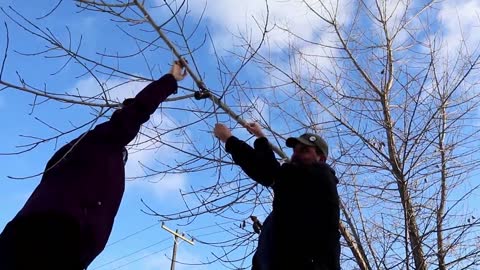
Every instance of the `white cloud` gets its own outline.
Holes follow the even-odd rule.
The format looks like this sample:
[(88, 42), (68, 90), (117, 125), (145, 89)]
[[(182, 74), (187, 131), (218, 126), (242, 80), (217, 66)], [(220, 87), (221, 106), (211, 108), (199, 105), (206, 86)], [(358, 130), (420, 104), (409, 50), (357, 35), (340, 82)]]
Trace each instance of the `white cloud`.
[[(241, 0), (219, 1), (196, 0), (189, 3), (193, 15), (201, 16), (205, 5), (206, 7), (205, 14), (203, 14), (208, 24), (213, 29), (214, 39), (217, 48), (233, 50), (235, 35), (241, 34), (253, 43), (257, 43), (260, 39), (267, 16), (267, 10), (265, 1), (253, 0)], [(350, 10), (346, 4), (347, 1), (322, 1), (323, 8), (318, 1), (309, 0), (305, 1), (291, 0), (289, 1), (268, 1), (269, 26), (268, 41), (270, 45), (269, 50), (278, 51), (288, 46), (292, 36), (288, 31), (284, 31), (281, 29), (287, 29), (296, 35), (309, 40), (315, 40), (319, 28), (323, 23), (318, 17), (318, 15), (311, 11), (305, 3), (307, 3), (319, 13), (323, 16), (327, 14), (325, 8), (330, 11), (337, 9), (338, 14), (337, 18), (340, 25), (347, 20)]]
[[(349, 21), (352, 7), (348, 0), (314, 1), (302, 1), (289, 0), (285, 1), (268, 1), (269, 13), (269, 31), (267, 42), (263, 48), (269, 52), (264, 51), (263, 55), (269, 57), (273, 64), (282, 70), (294, 74), (302, 74), (302, 76), (318, 76), (318, 70), (328, 71), (331, 67), (331, 57), (336, 55), (340, 52), (329, 47), (337, 40), (335, 35), (330, 31), (325, 31), (327, 24), (320, 19), (318, 15), (328, 17), (327, 13), (337, 11), (336, 17), (338, 25), (343, 25)], [(235, 36), (241, 33), (250, 37), (254, 44), (260, 40), (262, 32), (258, 29), (256, 21), (264, 21), (266, 14), (265, 1), (251, 0), (233, 0), (227, 1), (207, 2), (205, 13), (206, 20), (214, 35), (213, 39), (217, 48), (231, 50), (235, 48), (231, 39), (235, 38), (239, 41)], [(285, 75), (273, 69), (266, 72), (266, 79), (270, 85), (280, 85), (284, 83)], [(202, 12), (206, 0), (191, 2), (193, 14)], [(325, 46), (304, 42), (302, 39), (320, 43)]]
[(133, 97), (145, 87), (150, 82), (132, 81), (125, 83), (125, 80), (113, 79), (105, 81), (101, 78), (99, 83), (94, 77), (88, 77), (77, 82), (69, 93), (76, 95), (78, 93), (83, 96), (99, 99), (103, 100), (105, 95), (107, 96), (108, 100), (113, 101), (122, 102), (125, 98), (129, 98)]
[[(171, 164), (174, 159), (181, 155), (174, 149), (158, 141), (158, 135), (156, 127), (161, 131), (171, 129), (177, 126), (170, 116), (164, 113), (155, 113), (151, 118), (149, 122), (144, 125), (141, 132), (134, 141), (130, 143), (129, 158), (126, 167), (126, 177), (137, 177), (153, 173), (142, 166), (158, 169), (159, 163), (164, 163)], [(170, 194), (176, 194), (179, 189), (185, 189), (187, 181), (186, 174), (164, 174), (145, 179), (134, 180), (134, 184), (148, 190), (158, 196), (163, 198)], [(183, 149), (183, 139), (170, 132), (161, 136), (160, 141), (165, 142), (177, 148)]]
[(251, 107), (247, 112), (245, 121), (250, 122), (254, 122), (252, 121), (263, 122), (269, 122), (269, 107), (268, 103), (264, 101), (262, 97), (257, 97), (253, 102), (253, 104), (250, 104), (250, 100), (245, 100), (241, 101), (241, 105), (239, 106), (246, 107)]
[[(425, 38), (424, 44), (428, 44), (421, 50), (426, 54), (430, 53), (430, 45), (434, 50), (435, 69), (437, 74), (448, 74), (449, 79), (448, 82), (451, 86), (459, 80), (470, 66), (478, 52), (480, 43), (480, 37), (477, 33), (480, 26), (480, 2), (473, 0), (462, 0), (458, 1), (452, 0), (447, 0), (436, 6), (435, 24), (431, 23), (430, 27), (432, 32), (429, 36)], [(468, 99), (470, 95), (475, 95), (476, 75), (472, 72), (477, 72), (473, 69), (469, 76), (462, 82), (462, 98)], [(436, 81), (429, 81), (422, 95), (426, 98), (435, 87), (433, 85)]]
[(157, 196), (161, 197), (165, 197), (166, 195), (173, 194), (177, 194), (180, 189), (184, 190), (186, 186), (187, 181), (187, 177), (186, 174), (170, 174), (160, 179), (162, 180), (157, 183), (153, 183), (154, 185), (153, 190)]
[[(395, 46), (403, 47), (402, 44), (410, 38), (411, 32), (406, 29), (416, 28), (417, 20), (410, 20), (424, 7), (420, 5), (415, 7), (415, 1), (382, 1), (381, 4), (383, 4), (385, 9), (385, 13), (384, 15), (387, 21), (386, 26), (389, 34), (389, 38), (395, 37), (393, 41)], [(385, 43), (385, 34), (380, 22), (376, 20), (372, 20), (372, 25), (370, 30), (373, 36), (377, 35), (382, 38), (381, 42)], [(371, 1), (369, 7), (377, 15), (377, 1)], [(408, 25), (404, 24), (408, 21)]]
[(480, 42), (480, 37), (477, 33), (480, 26), (480, 2), (476, 0), (471, 0), (467, 1), (446, 1), (440, 5), (440, 9), (438, 13), (438, 19), (440, 23), (444, 28), (445, 32), (444, 40), (448, 47), (444, 55), (446, 57), (450, 57), (454, 59), (458, 56), (459, 51), (463, 45), (462, 42), (465, 42), (465, 44), (470, 51), (476, 48), (475, 46)]

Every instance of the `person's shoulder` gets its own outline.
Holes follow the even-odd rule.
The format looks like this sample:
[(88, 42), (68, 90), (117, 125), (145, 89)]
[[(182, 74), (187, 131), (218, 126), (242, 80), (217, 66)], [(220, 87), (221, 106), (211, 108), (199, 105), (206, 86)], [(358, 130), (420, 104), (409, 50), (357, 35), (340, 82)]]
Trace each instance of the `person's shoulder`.
[(329, 171), (333, 173), (335, 173), (335, 172), (331, 166), (326, 163), (321, 162), (318, 162), (311, 164), (308, 166), (317, 170), (322, 170)]
[(331, 173), (335, 175), (336, 173), (334, 169), (328, 164), (324, 162), (320, 163), (315, 163), (315, 165), (319, 167), (321, 169), (330, 171)]
[(288, 171), (300, 172), (300, 171), (304, 172), (308, 174), (326, 174), (330, 175), (335, 176), (335, 172), (328, 164), (322, 163), (315, 163), (306, 165), (304, 164), (297, 164), (289, 162), (284, 162), (281, 166), (282, 169)]
[(335, 184), (337, 184), (339, 181), (337, 177), (336, 176), (336, 172), (329, 164), (325, 163), (316, 163), (312, 165), (314, 168), (314, 170), (322, 174), (326, 175), (331, 179), (332, 179)]
[(255, 138), (254, 145), (255, 149), (261, 149), (268, 148), (270, 147), (268, 139), (265, 137), (260, 137), (256, 139)]

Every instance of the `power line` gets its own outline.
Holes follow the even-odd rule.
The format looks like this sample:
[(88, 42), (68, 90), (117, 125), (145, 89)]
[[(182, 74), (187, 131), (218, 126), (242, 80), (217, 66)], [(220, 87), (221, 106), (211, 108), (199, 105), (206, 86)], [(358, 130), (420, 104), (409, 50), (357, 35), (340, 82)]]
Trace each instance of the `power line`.
[[(127, 257), (131, 256), (151, 247), (164, 242), (171, 239), (170, 238), (170, 237), (167, 238), (162, 240), (156, 243), (150, 245), (131, 253), (118, 258), (95, 268), (93, 268), (93, 270), (101, 268), (116, 262)], [(134, 260), (110, 270), (114, 270), (125, 267), (126, 266), (144, 259), (148, 257), (170, 248), (174, 246), (172, 245), (169, 246), (158, 251), (153, 252)], [(227, 221), (229, 222), (225, 222), (214, 225), (200, 227), (195, 229), (189, 231), (193, 231), (208, 228), (213, 227), (224, 224), (238, 222), (236, 221)], [(218, 231), (201, 234), (196, 236), (196, 237), (200, 237), (205, 236), (223, 233), (226, 231), (223, 229), (220, 231)]]
[(145, 231), (158, 225), (160, 223), (158, 222), (155, 223), (138, 231), (124, 237), (111, 243), (106, 246), (107, 247), (114, 245), (131, 237)]
[[(119, 243), (131, 237), (143, 232), (160, 224), (161, 223), (157, 222), (155, 223), (128, 235), (124, 237), (106, 245), (106, 248)], [(191, 232), (204, 229), (213, 227), (230, 223), (238, 222), (236, 221), (227, 221), (225, 222), (219, 223), (217, 224), (200, 227), (189, 230), (184, 231), (186, 232)]]
[[(105, 263), (94, 268), (93, 270), (97, 269), (102, 268), (125, 258), (129, 257), (149, 248), (167, 241), (171, 238), (169, 237), (157, 242), (125, 255), (124, 255), (113, 260)], [(158, 222), (155, 223), (128, 235), (122, 238), (117, 240), (106, 246), (107, 247), (114, 245), (129, 238), (147, 230), (154, 227), (160, 223)], [(210, 228), (214, 227), (218, 227), (221, 225), (238, 222), (239, 221), (233, 220), (235, 221), (227, 221), (220, 223), (199, 227), (185, 231), (188, 232), (192, 232)], [(146, 257), (153, 255), (173, 246), (170, 246), (166, 248), (135, 260), (111, 270), (117, 269), (138, 261)], [(198, 235), (195, 237), (199, 237), (217, 234), (225, 232), (223, 228), (221, 231), (210, 232)]]
[(220, 223), (212, 224), (214, 225), (209, 225), (193, 229), (187, 230), (184, 232), (191, 232), (200, 230), (213, 227), (217, 227), (217, 226), (226, 224), (231, 223), (240, 222), (235, 220), (233, 221), (228, 221)]
[(144, 250), (159, 244), (167, 241), (170, 240), (170, 236), (166, 238), (161, 240), (155, 243), (140, 249), (128, 254), (113, 260), (103, 264), (94, 268), (93, 269), (93, 270), (98, 269), (111, 264), (120, 260), (138, 253)]
[(195, 236), (195, 240), (196, 239), (199, 237), (211, 235), (217, 234), (221, 233), (226, 232), (225, 229), (220, 230), (222, 231), (211, 232)]
[[(135, 251), (128, 254), (122, 256), (111, 261), (105, 263), (94, 268), (93, 269), (93, 270), (105, 267), (106, 266), (116, 262), (127, 257), (129, 257), (154, 246), (170, 240), (170, 236), (166, 238), (161, 240), (157, 242), (147, 246)], [(223, 232), (225, 232), (225, 230), (221, 230), (223, 231), (212, 232), (204, 234), (198, 235), (198, 237), (209, 235), (216, 234)], [(200, 228), (196, 229), (196, 230), (205, 228), (206, 227), (214, 227), (212, 226), (207, 226)]]
[[(171, 245), (164, 248), (162, 249), (148, 254), (139, 258), (122, 265), (115, 268), (110, 269), (110, 270), (114, 270), (122, 268), (126, 266), (134, 263), (161, 252), (173, 247), (173, 245)], [(156, 244), (151, 245), (134, 252), (116, 259), (95, 268), (93, 270), (106, 266), (113, 263), (142, 251)], [(218, 231), (213, 233), (208, 233), (200, 235), (198, 237), (215, 234), (226, 232), (223, 229), (222, 231)], [(160, 242), (165, 242), (165, 241), (170, 239), (170, 237), (166, 239), (164, 239)]]
[[(127, 257), (129, 257), (138, 253), (153, 246), (157, 245), (166, 241), (170, 239), (171, 238), (165, 238), (153, 244), (147, 246), (135, 251), (120, 257), (93, 268), (93, 270), (105, 267), (106, 266), (116, 262)], [(154, 227), (160, 223), (158, 222), (156, 223), (148, 226), (140, 230), (130, 234), (122, 238), (117, 240), (106, 246), (107, 247), (114, 245), (129, 238), (147, 230)], [(186, 232), (191, 232), (200, 230), (213, 227), (229, 223), (237, 222), (235, 221), (228, 221), (222, 223), (195, 228), (191, 230), (190, 230)], [(205, 236), (203, 235), (198, 235), (201, 236)]]
[(139, 261), (144, 259), (148, 257), (156, 254), (170, 248), (173, 246), (169, 246), (167, 247), (162, 249), (146, 255), (135, 260), (131, 261), (127, 263), (112, 269), (110, 270), (114, 270), (119, 269), (131, 264)]
[[(156, 226), (160, 224), (160, 222), (156, 222), (156, 223), (150, 225), (137, 231), (126, 236), (106, 245), (106, 248), (119, 243), (131, 237), (143, 232)], [(185, 230), (186, 233), (192, 232), (200, 230), (218, 226), (230, 223), (240, 222), (236, 220), (232, 220), (234, 221), (228, 221), (211, 225), (204, 226), (188, 230)]]

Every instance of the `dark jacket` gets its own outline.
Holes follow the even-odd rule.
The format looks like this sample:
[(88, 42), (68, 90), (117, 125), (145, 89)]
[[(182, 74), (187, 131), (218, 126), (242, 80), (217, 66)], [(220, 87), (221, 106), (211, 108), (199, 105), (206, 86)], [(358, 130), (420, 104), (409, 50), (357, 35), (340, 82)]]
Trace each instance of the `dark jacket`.
[(335, 270), (340, 269), (339, 262), (340, 251), (339, 212), (339, 199), (336, 187), (338, 180), (333, 171), (327, 164), (299, 165), (289, 163), (279, 164), (266, 138), (259, 138), (254, 143), (254, 148), (235, 137), (230, 137), (226, 143), (226, 151), (231, 154), (235, 163), (240, 166), (247, 175), (257, 182), (265, 186), (272, 187), (274, 194), (272, 222), (274, 243), (269, 245), (272, 249), (272, 269), (327, 269)]
[(101, 124), (59, 149), (48, 162), (42, 179), (24, 206), (11, 223), (14, 224), (16, 219), (26, 219), (30, 216), (49, 215), (53, 213), (66, 216), (76, 221), (80, 227), (83, 244), (81, 252), (82, 260), (86, 267), (104, 248), (111, 232), (114, 220), (124, 192), (125, 180), (123, 157), (122, 152), (127, 144), (135, 138), (142, 124), (146, 122), (155, 111), (161, 102), (177, 90), (177, 82), (172, 75), (168, 74), (158, 80), (151, 83), (138, 93), (134, 99), (129, 99), (128, 105), (114, 112), (110, 120)]

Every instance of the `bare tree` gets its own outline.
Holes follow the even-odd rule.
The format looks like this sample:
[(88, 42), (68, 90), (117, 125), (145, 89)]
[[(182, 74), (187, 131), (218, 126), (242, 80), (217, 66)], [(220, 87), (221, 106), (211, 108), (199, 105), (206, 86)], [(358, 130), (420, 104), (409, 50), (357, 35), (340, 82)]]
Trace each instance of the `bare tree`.
[[(478, 131), (471, 123), (479, 118), (475, 109), (479, 100), (475, 73), (479, 58), (478, 43), (469, 44), (465, 41), (457, 47), (452, 56), (448, 54), (446, 42), (431, 29), (434, 22), (428, 21), (437, 3), (432, 1), (414, 5), (408, 1), (399, 1), (394, 5), (388, 1), (360, 2), (354, 9), (355, 18), (348, 20), (340, 16), (341, 3), (305, 3), (323, 24), (321, 31), (329, 33), (333, 37), (327, 41), (309, 40), (283, 27), (293, 38), (291, 64), (287, 69), (270, 57), (258, 55), (259, 62), (276, 70), (283, 80), (295, 87), (290, 96), (296, 98), (307, 116), (284, 121), (302, 121), (303, 126), (316, 127), (338, 144), (338, 156), (335, 160), (337, 170), (341, 171), (345, 189), (343, 196), (345, 221), (356, 245), (349, 243), (360, 269), (433, 269), (468, 268), (479, 263), (475, 238), (478, 232), (478, 223), (472, 213), (463, 211), (467, 199), (476, 188), (469, 178), (475, 175)], [(371, 26), (367, 32), (365, 25)]]
[[(237, 47), (220, 52), (202, 18), (193, 20), (189, 1), (113, 1), (77, 0), (76, 5), (81, 12), (101, 12), (116, 25), (133, 51), (119, 53), (112, 46), (91, 56), (81, 51), (81, 37), (76, 44), (69, 29), (64, 39), (13, 9), (2, 8), (2, 12), (8, 19), (5, 30), (16, 27), (45, 43), (45, 50), (23, 54), (29, 57), (42, 57), (62, 64), (56, 74), (73, 65), (81, 69), (80, 76), (93, 77), (100, 91), (90, 94), (53, 91), (19, 74), (16, 82), (6, 79), (8, 56), (16, 46), (7, 38), (0, 79), (3, 89), (27, 92), (35, 97), (32, 109), (52, 101), (89, 109), (93, 114), (93, 118), (67, 130), (61, 130), (39, 119), (57, 133), (53, 136), (35, 140), (18, 153), (27, 152), (42, 144), (90, 127), (120, 103), (113, 97), (122, 85), (153, 80), (158, 71), (153, 57), (159, 53), (186, 60), (194, 82), (162, 107), (162, 113), (194, 116), (167, 126), (168, 117), (148, 126), (131, 146), (133, 151), (144, 151), (161, 146), (170, 148), (178, 154), (178, 159), (158, 162), (153, 166), (144, 165), (144, 173), (133, 178), (158, 178), (170, 174), (210, 174), (212, 178), (181, 193), (186, 200), (184, 210), (160, 214), (151, 203), (145, 202), (146, 213), (187, 225), (204, 216), (215, 217), (215, 222), (236, 220), (235, 226), (220, 226), (225, 233), (221, 239), (196, 239), (212, 248), (214, 257), (206, 259), (205, 263), (221, 262), (227, 268), (249, 267), (246, 259), (255, 249), (255, 234), (245, 223), (253, 213), (268, 213), (272, 195), (268, 190), (257, 185), (236, 169), (218, 142), (209, 133), (215, 122), (229, 120), (233, 128), (240, 128), (252, 117), (270, 132), (269, 138), (280, 160), (289, 158), (282, 150), (284, 138), (306, 130), (315, 131), (326, 137), (332, 149), (332, 163), (341, 180), (343, 253), (342, 260), (344, 269), (470, 269), (480, 264), (479, 243), (479, 222), (474, 211), (468, 208), (479, 187), (472, 179), (478, 174), (479, 156), (478, 104), (480, 99), (478, 87), (479, 41), (464, 34), (455, 45), (439, 29), (438, 11), (444, 3), (440, 1), (334, 1), (299, 1), (311, 18), (312, 35), (306, 35), (294, 27), (271, 18), (269, 1), (265, 1), (264, 16), (255, 17), (255, 26), (248, 32), (233, 32)], [(135, 61), (143, 63), (146, 76), (124, 67)], [(289, 37), (279, 53), (275, 34)], [(204, 53), (209, 51), (213, 59), (207, 65), (199, 60)], [(39, 19), (55, 15), (55, 10), (67, 4), (59, 1), (52, 11)], [(247, 76), (253, 70), (258, 78)]]

